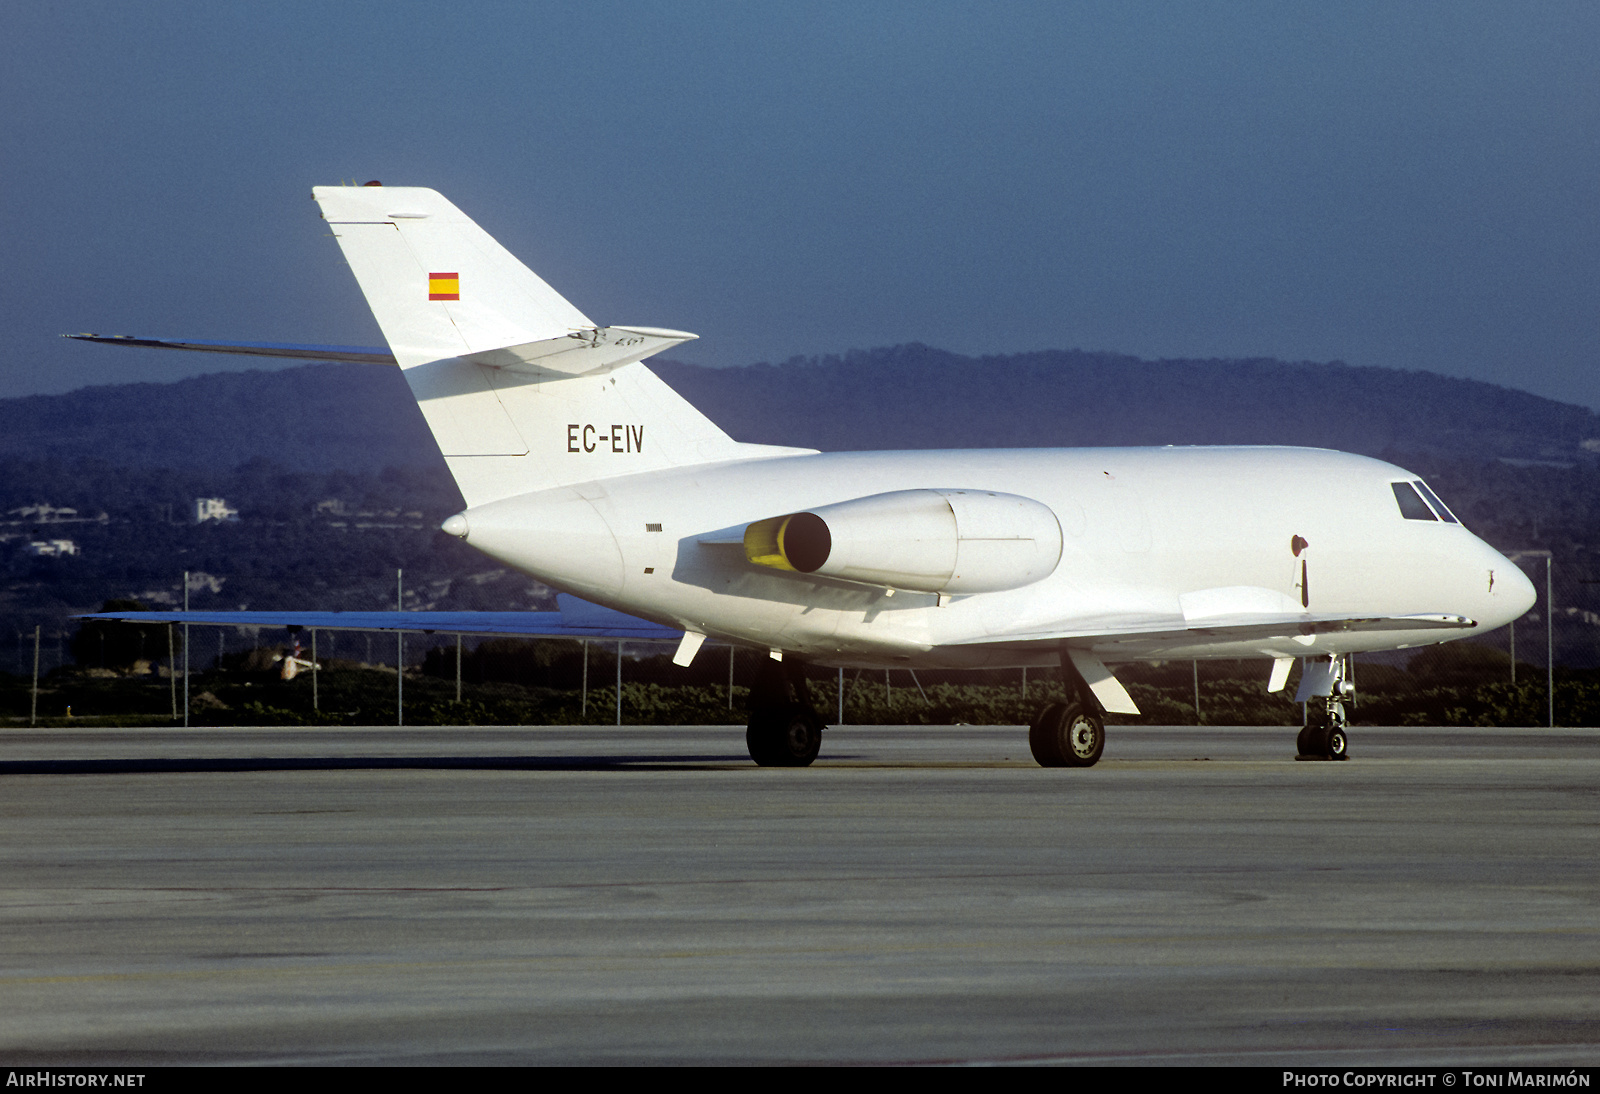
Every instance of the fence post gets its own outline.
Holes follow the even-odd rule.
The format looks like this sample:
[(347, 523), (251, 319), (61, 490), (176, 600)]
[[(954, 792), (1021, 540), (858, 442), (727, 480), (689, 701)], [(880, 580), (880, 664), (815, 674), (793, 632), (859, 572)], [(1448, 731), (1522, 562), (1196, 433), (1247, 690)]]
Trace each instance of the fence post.
[(169, 622), (167, 626), (169, 650), (169, 686), (171, 706), (171, 716), (173, 721), (177, 720), (178, 715), (176, 685), (176, 665), (174, 643), (174, 625)]
[[(185, 654), (183, 672), (184, 685), (183, 689), (184, 695), (183, 724), (185, 728), (189, 728), (190, 712), (189, 671), (190, 667), (190, 626), (186, 619), (183, 628), (183, 633), (185, 641)], [(185, 616), (189, 611), (190, 606), (189, 597), (189, 571), (184, 571), (183, 603)]]
[(41, 626), (35, 625), (32, 687), (30, 710), (30, 727), (36, 724), (40, 654)]
[(1546, 555), (1546, 576), (1547, 580), (1546, 601), (1547, 645), (1547, 682), (1548, 726), (1554, 728), (1554, 694), (1553, 671), (1554, 666), (1553, 643), (1553, 630), (1554, 608), (1553, 599), (1552, 556)]
[[(403, 726), (403, 705), (404, 635), (403, 630), (397, 630), (397, 726)], [(397, 567), (397, 613), (403, 612), (403, 570)]]

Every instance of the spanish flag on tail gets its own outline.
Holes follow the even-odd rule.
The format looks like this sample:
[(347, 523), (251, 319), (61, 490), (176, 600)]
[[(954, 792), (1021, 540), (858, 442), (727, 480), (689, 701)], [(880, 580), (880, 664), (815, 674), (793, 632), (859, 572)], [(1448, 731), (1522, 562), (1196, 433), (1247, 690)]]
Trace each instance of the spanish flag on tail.
[(429, 274), (429, 301), (452, 301), (460, 299), (459, 290), (459, 275), (455, 272), (434, 272)]

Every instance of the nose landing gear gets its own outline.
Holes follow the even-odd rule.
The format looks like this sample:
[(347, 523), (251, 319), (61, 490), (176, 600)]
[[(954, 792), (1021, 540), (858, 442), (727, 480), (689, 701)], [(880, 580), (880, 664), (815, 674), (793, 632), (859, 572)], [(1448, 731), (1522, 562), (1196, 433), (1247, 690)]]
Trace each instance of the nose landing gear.
[(1346, 733), (1346, 715), (1343, 704), (1338, 698), (1317, 696), (1309, 700), (1308, 723), (1297, 737), (1297, 760), (1348, 760), (1348, 741)]
[(1307, 723), (1297, 737), (1297, 760), (1345, 760), (1349, 758), (1345, 702), (1354, 696), (1354, 684), (1346, 678), (1345, 666), (1342, 658), (1333, 658), (1325, 665), (1309, 666), (1302, 680), (1300, 700), (1307, 704)]

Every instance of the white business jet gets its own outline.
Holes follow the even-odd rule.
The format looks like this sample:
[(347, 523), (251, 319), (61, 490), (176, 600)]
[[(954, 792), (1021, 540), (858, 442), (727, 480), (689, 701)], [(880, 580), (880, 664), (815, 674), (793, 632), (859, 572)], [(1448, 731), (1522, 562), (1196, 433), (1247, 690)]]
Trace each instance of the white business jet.
[(1469, 532), (1418, 476), (1385, 462), (1332, 451), (1283, 447), (1170, 447), (830, 453), (736, 442), (640, 363), (696, 336), (680, 330), (595, 324), (434, 190), (371, 185), (315, 188), (313, 193), (389, 344), (389, 349), (182, 342), (78, 335), (89, 340), (319, 359), (390, 361), (401, 367), (467, 505), (441, 527), (486, 554), (610, 612), (567, 600), (561, 613), (146, 613), (138, 618), (501, 633), (681, 635), (675, 661), (687, 666), (707, 639), (769, 651), (751, 700), (747, 744), (758, 765), (806, 766), (817, 756), (824, 727), (807, 694), (803, 665), (926, 668), (1060, 667), (1069, 700), (1039, 709), (1029, 730), (1033, 756), (1044, 766), (1092, 766), (1103, 752), (1105, 714), (1139, 712), (1107, 663), (1154, 659), (1269, 658), (1268, 690), (1282, 690), (1295, 659), (1305, 660), (1296, 698), (1310, 709), (1297, 746), (1302, 757), (1345, 758), (1346, 655), (1442, 642), (1508, 624), (1532, 606), (1536, 593), (1517, 566)]

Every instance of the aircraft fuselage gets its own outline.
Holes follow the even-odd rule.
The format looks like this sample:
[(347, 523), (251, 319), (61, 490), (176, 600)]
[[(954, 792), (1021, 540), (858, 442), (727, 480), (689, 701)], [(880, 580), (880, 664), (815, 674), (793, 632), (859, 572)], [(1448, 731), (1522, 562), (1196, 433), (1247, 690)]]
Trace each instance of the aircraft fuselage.
[[(1432, 643), (1461, 635), (1429, 629), (1209, 637), (1194, 630), (1210, 616), (1299, 611), (1315, 615), (1457, 615), (1471, 618), (1482, 631), (1503, 625), (1528, 610), (1535, 593), (1518, 567), (1456, 522), (1404, 518), (1390, 485), (1418, 477), (1382, 461), (1327, 450), (1255, 447), (1168, 447), (834, 453), (708, 464), (613, 478), (504, 499), (464, 513), (468, 543), (556, 587), (642, 617), (717, 637), (765, 645), (826, 664), (985, 667), (1056, 664), (1059, 640), (1036, 637), (1078, 628), (1094, 635), (1104, 620), (1189, 623), (1188, 634), (1120, 638), (1102, 633), (1080, 644), (1109, 660), (1327, 655)], [(752, 521), (886, 492), (930, 488), (1004, 492), (1048, 505), (1061, 526), (1062, 555), (1050, 576), (1021, 588), (947, 597), (764, 569), (747, 562), (738, 533)]]

